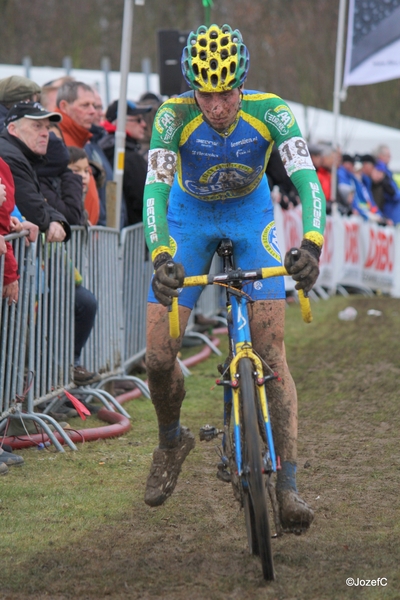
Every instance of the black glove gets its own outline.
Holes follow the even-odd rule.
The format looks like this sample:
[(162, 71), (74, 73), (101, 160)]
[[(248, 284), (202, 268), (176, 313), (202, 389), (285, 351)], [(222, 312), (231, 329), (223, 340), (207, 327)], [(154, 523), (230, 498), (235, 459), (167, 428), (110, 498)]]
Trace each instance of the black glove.
[(288, 251), (285, 256), (284, 265), (287, 271), (297, 283), (295, 287), (298, 290), (302, 289), (306, 294), (310, 291), (318, 278), (319, 272), (319, 258), (322, 250), (313, 242), (303, 238), (300, 248), (293, 248)]
[(183, 286), (184, 276), (184, 269), (182, 264), (174, 262), (171, 256), (167, 252), (158, 254), (154, 262), (154, 267), (155, 271), (152, 282), (152, 289), (157, 300), (164, 306), (170, 306), (172, 303), (172, 297), (178, 297), (178, 293), (177, 289)]

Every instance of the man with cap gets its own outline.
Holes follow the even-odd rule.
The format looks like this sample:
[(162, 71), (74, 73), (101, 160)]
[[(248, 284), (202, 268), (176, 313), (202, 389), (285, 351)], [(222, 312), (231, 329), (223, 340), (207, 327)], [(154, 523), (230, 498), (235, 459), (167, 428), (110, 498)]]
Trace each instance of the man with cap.
[(4, 120), (10, 108), (16, 103), (22, 101), (39, 101), (41, 89), (36, 83), (26, 77), (14, 75), (0, 80), (0, 133), (4, 126)]
[[(147, 172), (147, 162), (140, 152), (140, 141), (145, 138), (146, 130), (146, 122), (143, 115), (151, 111), (152, 107), (138, 104), (129, 100), (127, 102), (126, 125), (125, 160), (123, 182), (123, 193), (126, 204), (128, 225), (132, 225), (142, 221), (143, 201), (143, 195)], [(113, 168), (114, 163), (115, 141), (115, 133), (117, 125), (118, 100), (115, 100), (108, 108), (106, 112), (106, 120), (102, 125), (109, 134), (98, 142)]]
[(46, 233), (46, 241), (51, 242), (67, 241), (70, 237), (71, 233), (70, 227), (64, 215), (49, 205), (41, 191), (35, 168), (43, 162), (48, 146), (50, 122), (61, 122), (61, 117), (58, 113), (46, 111), (38, 102), (18, 102), (9, 111), (5, 120), (5, 129), (0, 135), (0, 156), (10, 167), (15, 182), (15, 202), (23, 217), (37, 225), (41, 231)]

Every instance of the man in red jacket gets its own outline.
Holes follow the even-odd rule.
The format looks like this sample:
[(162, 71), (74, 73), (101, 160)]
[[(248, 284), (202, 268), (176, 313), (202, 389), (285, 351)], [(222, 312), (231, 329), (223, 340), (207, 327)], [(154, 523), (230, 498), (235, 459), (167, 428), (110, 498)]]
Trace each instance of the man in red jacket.
[[(57, 107), (56, 111), (62, 115), (62, 120), (59, 125), (64, 137), (65, 144), (68, 146), (76, 146), (83, 149), (85, 145), (93, 135), (89, 131), (96, 117), (95, 96), (92, 88), (88, 85), (82, 82), (76, 81), (67, 81), (59, 88), (57, 96)], [(91, 174), (89, 188), (85, 198), (84, 204), (91, 225), (97, 225), (100, 213), (100, 202), (96, 184), (93, 174)]]

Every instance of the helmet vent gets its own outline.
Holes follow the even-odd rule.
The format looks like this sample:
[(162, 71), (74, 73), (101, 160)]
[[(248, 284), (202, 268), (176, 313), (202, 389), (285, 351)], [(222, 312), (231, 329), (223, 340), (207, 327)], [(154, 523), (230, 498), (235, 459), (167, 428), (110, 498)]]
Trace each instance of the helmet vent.
[(222, 60), (226, 60), (228, 58), (229, 54), (228, 50), (226, 48), (222, 50), (221, 51), (220, 55)]
[(210, 62), (210, 68), (215, 71), (216, 69), (217, 71), (218, 65), (218, 61), (214, 59), (213, 58)]
[(200, 60), (205, 61), (207, 58), (207, 52), (203, 50), (199, 53), (199, 56)]
[(210, 43), (209, 47), (210, 51), (214, 53), (215, 52), (216, 52), (218, 48), (218, 44), (214, 41)]
[(219, 82), (218, 80), (218, 76), (216, 74), (212, 74), (210, 78), (211, 83), (214, 89), (215, 88), (217, 87)]
[(206, 38), (201, 38), (198, 43), (199, 43), (199, 45), (205, 48), (206, 46), (207, 48), (207, 42)]
[(197, 55), (197, 50), (194, 46), (192, 49), (191, 47), (191, 55), (194, 59)]
[(231, 56), (235, 56), (237, 53), (237, 46), (233, 45), (231, 47)]
[(235, 73), (236, 69), (236, 63), (232, 61), (231, 60), (230, 67), (230, 73), (233, 74)]
[(207, 82), (208, 80), (208, 74), (207, 69), (203, 68), (201, 70), (201, 75), (204, 81)]
[(227, 46), (229, 42), (229, 38), (226, 36), (222, 38), (221, 37), (220, 44), (222, 47)]
[(194, 74), (197, 76), (199, 75), (199, 69), (197, 64), (193, 64), (193, 68), (192, 66)]
[(210, 31), (210, 39), (217, 39), (218, 35), (218, 33), (215, 29)]
[(227, 68), (224, 66), (221, 71), (221, 81), (225, 81), (227, 77)]

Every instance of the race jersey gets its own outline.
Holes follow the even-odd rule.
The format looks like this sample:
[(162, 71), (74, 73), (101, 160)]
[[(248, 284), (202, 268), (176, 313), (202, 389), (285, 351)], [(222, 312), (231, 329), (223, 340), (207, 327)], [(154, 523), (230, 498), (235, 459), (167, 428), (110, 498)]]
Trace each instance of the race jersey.
[(224, 132), (218, 132), (205, 121), (194, 97), (194, 92), (190, 91), (178, 97), (169, 99), (159, 108), (155, 118), (148, 160), (148, 171), (145, 189), (143, 219), (147, 243), (153, 259), (161, 252), (169, 249), (169, 236), (167, 218), (167, 206), (171, 186), (177, 186), (186, 194), (204, 202), (220, 201), (225, 202), (247, 196), (259, 187), (265, 175), (266, 165), (275, 142), (287, 172), (298, 191), (302, 203), (303, 225), (305, 237), (322, 247), (325, 222), (325, 199), (307, 147), (294, 116), (286, 102), (276, 95), (254, 91), (244, 91), (240, 109), (234, 123)]

